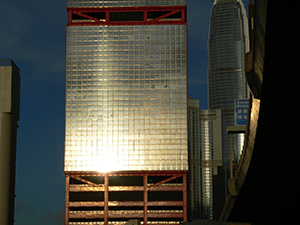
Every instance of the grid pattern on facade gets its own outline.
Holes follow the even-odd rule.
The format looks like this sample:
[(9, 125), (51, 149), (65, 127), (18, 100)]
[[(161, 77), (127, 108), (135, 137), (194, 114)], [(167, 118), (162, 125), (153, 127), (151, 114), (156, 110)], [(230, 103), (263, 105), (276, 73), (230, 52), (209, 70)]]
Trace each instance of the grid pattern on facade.
[(201, 219), (213, 219), (213, 179), (214, 171), (217, 171), (217, 167), (222, 165), (222, 110), (199, 110), (199, 100), (190, 98), (188, 100), (188, 122), (189, 144), (189, 170), (188, 174), (189, 194), (189, 220), (191, 221)]
[(209, 51), (209, 73), (208, 77), (209, 81), (209, 109), (226, 108), (233, 108), (235, 99), (240, 99), (247, 96), (246, 77), (245, 79), (244, 62), (245, 54), (249, 49), (249, 42), (248, 27), (245, 8), (240, 0), (232, 0), (228, 1), (220, 0), (213, 7), (211, 15), (210, 24)]
[[(65, 197), (65, 225), (90, 223), (97, 224), (123, 224), (130, 219), (140, 219), (143, 224), (177, 224), (181, 221), (187, 221), (187, 206), (186, 173), (188, 168), (187, 133), (187, 78), (185, 0), (182, 8), (170, 4), (180, 4), (176, 1), (129, 1), (67, 1), (68, 7), (66, 78), (66, 112), (65, 157), (66, 188)], [(166, 2), (171, 6), (168, 11), (166, 6)], [(120, 184), (114, 183), (115, 177)]]
[(201, 209), (200, 207), (201, 213), (201, 219), (212, 219), (213, 209), (213, 198), (212, 169), (210, 163), (213, 159), (213, 152), (214, 154), (213, 147), (213, 125), (212, 121), (207, 121), (202, 118), (199, 125), (200, 135), (201, 136), (200, 141), (201, 146), (200, 148), (202, 163), (200, 171), (201, 171)]
[(119, 170), (186, 170), (187, 166), (186, 77), (186, 25), (152, 25), (150, 26), (113, 26), (109, 27), (97, 26), (72, 26), (67, 28), (67, 40), (66, 129), (65, 152), (65, 171), (96, 171)]
[[(226, 136), (226, 127), (235, 125), (234, 121), (233, 112), (230, 116), (230, 110), (233, 111), (235, 99), (249, 98), (249, 92), (246, 81), (245, 72), (245, 67), (244, 63), (245, 59), (245, 53), (249, 51), (249, 45), (248, 22), (245, 9), (242, 0), (216, 0), (211, 11), (209, 42), (209, 58), (208, 81), (208, 99), (209, 109), (226, 109), (223, 120), (223, 153), (223, 161), (224, 165), (228, 165), (230, 152), (229, 145), (229, 135)], [(239, 155), (242, 148), (241, 148), (244, 139), (244, 135), (239, 135), (234, 137), (233, 142), (233, 148), (237, 155)]]
[(188, 174), (189, 182), (189, 221), (200, 219), (213, 219), (213, 210), (214, 206), (213, 199), (214, 199), (213, 192), (214, 187), (213, 184), (213, 176), (215, 171), (217, 171), (217, 167), (222, 165), (222, 110), (199, 110), (199, 100), (192, 99), (188, 98), (188, 114), (189, 148), (189, 170)]
[(189, 200), (188, 204), (189, 208), (189, 221), (192, 221), (196, 219), (202, 218), (201, 208), (202, 200), (202, 189), (201, 182), (202, 184), (201, 177), (201, 156), (200, 145), (199, 112), (199, 100), (190, 98), (188, 100), (188, 126), (189, 148), (189, 169), (188, 176), (189, 196)]

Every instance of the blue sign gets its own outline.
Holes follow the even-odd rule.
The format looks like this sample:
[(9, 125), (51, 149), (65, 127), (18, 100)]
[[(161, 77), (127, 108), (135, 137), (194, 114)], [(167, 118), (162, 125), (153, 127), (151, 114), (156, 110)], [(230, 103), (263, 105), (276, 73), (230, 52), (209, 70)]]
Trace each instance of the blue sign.
[(235, 125), (246, 125), (247, 123), (248, 113), (249, 103), (249, 99), (237, 99), (239, 100), (235, 100)]

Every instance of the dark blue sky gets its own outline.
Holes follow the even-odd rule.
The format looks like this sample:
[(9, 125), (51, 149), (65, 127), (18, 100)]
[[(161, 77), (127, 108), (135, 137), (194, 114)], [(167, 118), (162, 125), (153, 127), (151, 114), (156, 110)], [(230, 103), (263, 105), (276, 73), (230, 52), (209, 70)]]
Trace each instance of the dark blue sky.
[[(15, 225), (63, 225), (64, 211), (64, 183), (63, 162), (64, 140), (64, 116), (65, 64), (65, 28), (67, 23), (66, 0), (45, 1), (37, 0), (1, 0), (0, 7), (0, 59), (13, 59), (21, 71), (21, 114), (19, 123), (17, 149), (16, 206)], [(199, 99), (201, 109), (207, 109), (207, 43), (210, 12), (213, 0), (188, 0), (188, 60), (189, 96)], [(244, 0), (244, 5), (248, 7), (248, 0)]]

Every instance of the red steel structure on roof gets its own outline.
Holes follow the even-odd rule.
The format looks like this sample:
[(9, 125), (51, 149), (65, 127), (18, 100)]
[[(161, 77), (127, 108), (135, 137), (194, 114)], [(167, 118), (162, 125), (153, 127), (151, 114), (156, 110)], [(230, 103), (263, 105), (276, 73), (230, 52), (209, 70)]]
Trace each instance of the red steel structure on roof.
[[(151, 25), (174, 24), (186, 24), (186, 6), (161, 6), (159, 7), (124, 7), (102, 8), (68, 8), (68, 26), (77, 26), (84, 25), (88, 26), (99, 25), (106, 25), (110, 26), (115, 25)], [(127, 17), (131, 14), (132, 17), (137, 17), (133, 20), (131, 20)], [(119, 19), (117, 18), (111, 19), (111, 17), (119, 14)]]

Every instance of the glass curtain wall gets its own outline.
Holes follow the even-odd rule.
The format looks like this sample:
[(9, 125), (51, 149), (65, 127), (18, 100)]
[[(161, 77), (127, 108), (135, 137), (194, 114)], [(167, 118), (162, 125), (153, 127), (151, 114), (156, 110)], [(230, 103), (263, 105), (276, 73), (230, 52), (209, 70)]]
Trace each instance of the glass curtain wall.
[[(226, 127), (235, 125), (234, 120), (234, 101), (237, 99), (249, 98), (249, 93), (246, 82), (244, 60), (245, 62), (245, 53), (249, 51), (249, 45), (248, 22), (245, 9), (242, 0), (215, 0), (214, 4), (211, 11), (209, 42), (209, 57), (208, 80), (208, 101), (209, 109), (226, 109), (223, 126), (224, 154), (223, 159), (224, 165), (228, 165), (229, 161), (229, 135), (226, 135)], [(233, 140), (233, 148), (237, 155), (240, 153), (244, 138), (244, 135), (234, 135)]]
[(67, 33), (66, 124), (65, 151), (65, 171), (98, 171), (141, 170), (187, 170), (187, 88), (186, 65), (186, 25), (152, 25), (142, 26), (136, 25), (134, 26), (67, 26)]

